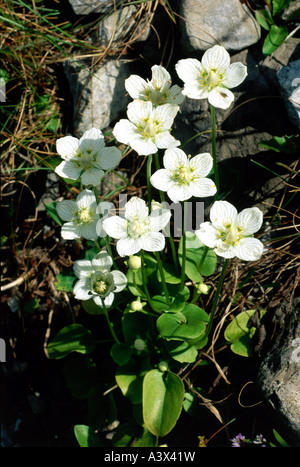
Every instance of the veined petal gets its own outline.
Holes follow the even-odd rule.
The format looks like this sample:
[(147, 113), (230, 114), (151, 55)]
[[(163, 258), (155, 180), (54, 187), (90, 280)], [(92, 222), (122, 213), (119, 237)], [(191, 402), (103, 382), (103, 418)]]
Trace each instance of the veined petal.
[(211, 179), (207, 178), (200, 178), (193, 182), (192, 182), (190, 186), (192, 193), (193, 196), (202, 198), (212, 196), (216, 193), (217, 189), (215, 184)]
[(206, 87), (202, 87), (199, 83), (195, 81), (196, 82), (190, 82), (186, 83), (182, 92), (183, 94), (184, 95), (190, 98), (195, 99), (204, 99), (208, 97), (209, 96), (209, 92)]
[(91, 297), (90, 291), (90, 287), (88, 281), (85, 279), (80, 279), (80, 280), (76, 282), (74, 287), (73, 292), (74, 294), (76, 299), (81, 300), (89, 300)]
[(71, 240), (80, 238), (80, 234), (78, 232), (78, 225), (73, 222), (68, 222), (64, 223), (61, 229), (61, 235), (63, 239), (67, 240)]
[(116, 285), (116, 290), (115, 288), (114, 292), (117, 293), (121, 291), (126, 287), (127, 283), (127, 279), (125, 275), (120, 271), (117, 271), (115, 270), (110, 273), (113, 275), (114, 283), (115, 287)]
[(222, 228), (226, 227), (227, 228), (231, 226), (236, 226), (237, 218), (238, 214), (236, 209), (233, 205), (226, 201), (216, 201), (213, 205), (210, 211), (210, 219), (213, 225), (217, 228)]
[(175, 203), (177, 203), (181, 201), (185, 201), (191, 198), (192, 196), (192, 191), (190, 185), (181, 185), (177, 183), (172, 186), (167, 192), (169, 198)]
[(160, 90), (167, 84), (165, 83), (171, 84), (171, 78), (169, 73), (165, 68), (160, 65), (155, 65), (151, 67), (152, 75), (152, 83), (156, 89)]
[(106, 170), (110, 170), (114, 168), (118, 165), (122, 158), (122, 154), (120, 150), (115, 147), (106, 147), (101, 150), (100, 157), (98, 161), (102, 169)]
[(263, 220), (263, 214), (261, 210), (256, 207), (251, 207), (253, 208), (248, 208), (241, 211), (238, 216), (237, 224), (243, 236), (251, 235), (256, 232), (261, 228)]
[(105, 238), (107, 235), (106, 231), (103, 228), (103, 223), (104, 219), (102, 218), (100, 219), (99, 219), (96, 225), (96, 230), (97, 236), (101, 238)]
[(208, 153), (202, 153), (204, 154), (199, 154), (193, 157), (189, 160), (189, 163), (190, 167), (194, 169), (198, 176), (202, 177), (206, 177), (210, 172), (213, 166), (213, 160), (212, 156)]
[(152, 116), (152, 112), (153, 108), (152, 103), (149, 101), (134, 100), (128, 104), (127, 113), (128, 119), (133, 123), (136, 125), (140, 125), (141, 124), (150, 117)]
[(78, 224), (77, 229), (78, 235), (88, 240), (96, 240), (98, 236), (97, 237), (96, 227), (98, 220), (99, 219), (97, 219), (87, 223)]
[(217, 246), (219, 238), (218, 237), (218, 232), (216, 228), (209, 222), (203, 222), (202, 224), (201, 222), (199, 229), (195, 231), (196, 236), (197, 236), (202, 243), (210, 248), (214, 248)]
[(126, 119), (121, 119), (120, 121), (116, 123), (113, 130), (113, 134), (117, 140), (118, 141), (124, 144), (128, 145), (132, 139), (136, 137), (137, 129), (135, 125), (128, 120)]
[[(152, 138), (147, 138), (141, 134), (136, 133), (133, 139), (129, 143), (133, 150), (134, 149), (139, 155), (144, 156), (148, 156), (148, 155), (156, 153), (157, 151), (158, 146), (152, 141)], [(162, 146), (165, 147), (167, 146)]]
[(230, 65), (226, 72), (226, 76), (222, 83), (225, 87), (230, 88), (236, 87), (243, 82), (247, 75), (247, 67), (240, 62), (235, 62)]
[(195, 83), (197, 82), (200, 75), (203, 70), (203, 67), (200, 62), (196, 59), (191, 58), (189, 59), (183, 59), (179, 60), (175, 66), (176, 71), (180, 79), (185, 83)]
[(208, 95), (208, 100), (210, 104), (217, 108), (226, 109), (229, 107), (234, 100), (234, 96), (232, 92), (228, 89), (224, 87), (220, 86), (217, 86), (210, 91)]
[(74, 262), (74, 264), (73, 269), (75, 274), (79, 279), (83, 279), (84, 278), (89, 277), (94, 273), (94, 269), (92, 264), (91, 261), (87, 260), (78, 260)]
[(94, 269), (96, 271), (98, 270), (104, 272), (108, 272), (111, 268), (113, 264), (113, 261), (110, 255), (105, 251), (100, 251), (92, 260), (91, 262)]
[(159, 232), (155, 232), (153, 231), (140, 237), (140, 240), (141, 248), (146, 251), (152, 251), (150, 252), (158, 251), (162, 251), (165, 246), (165, 238), (163, 234)]
[(91, 169), (87, 169), (82, 173), (81, 178), (81, 180), (83, 185), (90, 185), (97, 186), (99, 185), (101, 180), (105, 174), (103, 170), (101, 169), (93, 168), (89, 168)]
[(158, 149), (160, 149), (173, 148), (178, 146), (181, 144), (179, 140), (177, 140), (171, 135), (169, 131), (163, 131), (163, 132), (156, 134), (154, 137), (155, 144)]
[[(82, 209), (91, 208), (93, 204), (97, 203), (96, 202), (96, 199), (94, 194), (93, 191), (89, 190), (90, 189), (85, 189), (77, 196), (76, 201), (77, 204), (80, 209)], [(96, 206), (95, 209), (96, 211)]]
[(185, 97), (182, 92), (182, 89), (177, 85), (173, 85), (170, 89), (168, 94), (167, 101), (172, 104), (176, 104), (178, 105), (182, 103), (184, 101)]
[(215, 45), (205, 51), (202, 57), (201, 62), (202, 66), (207, 70), (217, 70), (223, 72), (230, 66), (230, 55), (223, 46)]
[(94, 140), (98, 141), (99, 140), (103, 142), (104, 145), (104, 136), (101, 130), (93, 127), (93, 128), (90, 129), (84, 132), (83, 136), (80, 138), (79, 143), (81, 143), (85, 140)]
[(103, 132), (100, 129), (92, 128), (91, 129), (86, 131), (80, 139), (79, 142), (79, 147), (82, 152), (84, 152), (88, 150), (90, 150), (94, 153), (98, 153), (105, 145)]
[(77, 153), (79, 146), (79, 142), (77, 138), (70, 136), (64, 136), (66, 137), (59, 138), (56, 142), (56, 147), (57, 151), (63, 159), (68, 160), (69, 160), (75, 157)]
[(160, 122), (160, 127), (161, 131), (169, 130), (172, 126), (175, 118), (179, 110), (179, 106), (177, 105), (167, 103), (167, 104), (160, 105), (154, 109), (153, 114), (155, 115), (152, 117)]
[[(108, 308), (113, 304), (114, 298), (114, 294), (112, 291), (106, 298), (105, 296), (104, 303), (106, 308)], [(94, 296), (93, 299), (96, 305), (97, 305), (102, 308), (103, 308), (102, 300), (101, 297), (97, 296)]]
[(153, 210), (150, 215), (150, 227), (151, 231), (159, 231), (166, 227), (170, 220), (171, 216), (171, 211), (168, 209), (162, 208), (158, 208), (154, 210)]
[(168, 170), (164, 169), (159, 169), (150, 177), (150, 181), (153, 186), (157, 189), (162, 191), (166, 191), (172, 187), (174, 183), (171, 178), (170, 172)]
[(219, 241), (216, 248), (214, 248), (214, 252), (219, 256), (223, 257), (227, 259), (230, 259), (236, 256), (236, 247), (233, 246), (229, 244), (227, 244), (221, 241)]
[(62, 201), (57, 203), (56, 208), (58, 214), (60, 218), (64, 221), (70, 221), (75, 215), (78, 209), (76, 202), (72, 200), (64, 200)]
[(103, 220), (102, 225), (103, 228), (106, 233), (113, 238), (118, 239), (119, 239), (127, 237), (127, 220), (118, 216), (112, 216)]
[(74, 162), (73, 160), (66, 160), (62, 162), (55, 168), (55, 172), (60, 176), (64, 178), (69, 178), (75, 180), (77, 180), (80, 176), (80, 175), (82, 168), (77, 166)]
[(144, 94), (147, 87), (147, 83), (144, 79), (137, 75), (131, 75), (130, 77), (126, 79), (124, 83), (125, 87), (131, 98), (136, 99), (144, 99), (145, 95)]
[(171, 148), (166, 150), (163, 159), (163, 163), (165, 168), (169, 171), (173, 171), (182, 166), (187, 167), (188, 167), (188, 159), (186, 153), (182, 150), (178, 148)]
[(133, 255), (137, 254), (141, 249), (141, 244), (139, 239), (129, 238), (131, 237), (125, 237), (127, 238), (122, 238), (117, 242), (116, 247), (118, 254), (122, 257)]
[(138, 220), (141, 221), (145, 220), (148, 217), (149, 213), (148, 207), (146, 205), (145, 201), (137, 197), (133, 197), (126, 203), (125, 208), (125, 218), (130, 221)]
[(238, 244), (235, 248), (235, 253), (237, 257), (243, 260), (250, 261), (254, 261), (259, 260), (262, 255), (264, 246), (263, 247), (263, 243), (259, 240), (255, 238), (249, 237), (245, 237), (240, 240)]

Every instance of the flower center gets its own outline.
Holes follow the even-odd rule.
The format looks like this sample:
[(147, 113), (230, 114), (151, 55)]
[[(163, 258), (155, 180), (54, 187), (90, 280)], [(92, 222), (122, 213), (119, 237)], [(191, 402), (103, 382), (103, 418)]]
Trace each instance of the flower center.
[(87, 169), (92, 168), (95, 162), (95, 157), (92, 153), (92, 151), (91, 149), (87, 149), (83, 152), (79, 151), (77, 155), (77, 163), (78, 167), (82, 167), (83, 169)]
[(133, 237), (134, 238), (138, 238), (143, 235), (149, 232), (150, 230), (149, 220), (147, 219), (143, 221), (140, 221), (136, 220), (129, 222), (128, 223), (128, 228), (127, 226), (129, 236)]
[(236, 246), (239, 242), (240, 238), (241, 238), (240, 231), (238, 228), (231, 226), (227, 228), (226, 231), (221, 232), (221, 238), (226, 245)]
[(158, 131), (158, 123), (153, 121), (150, 117), (146, 122), (146, 124), (143, 129), (143, 135), (149, 138), (153, 137)]
[(88, 210), (88, 208), (84, 208), (78, 212), (77, 215), (78, 221), (81, 223), (86, 223), (90, 221), (92, 217), (93, 214), (91, 210)]
[(195, 176), (193, 173), (193, 169), (189, 167), (181, 166), (177, 168), (173, 175), (173, 180), (180, 184), (184, 185), (188, 185), (189, 184), (194, 180)]
[(103, 273), (99, 271), (95, 272), (91, 278), (91, 289), (94, 294), (99, 295), (103, 298), (107, 296), (115, 289), (113, 277), (111, 273)]
[(200, 83), (203, 87), (207, 87), (209, 91), (218, 86), (219, 86), (222, 81), (224, 76), (221, 72), (213, 69), (208, 70), (210, 71), (204, 71), (200, 79)]

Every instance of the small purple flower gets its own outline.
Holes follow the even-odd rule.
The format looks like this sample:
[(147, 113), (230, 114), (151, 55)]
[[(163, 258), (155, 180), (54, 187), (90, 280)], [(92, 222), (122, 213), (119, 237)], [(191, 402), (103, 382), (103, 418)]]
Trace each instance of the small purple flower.
[(232, 443), (232, 447), (241, 447), (241, 443), (245, 442), (245, 436), (243, 436), (240, 432), (236, 437), (230, 440)]

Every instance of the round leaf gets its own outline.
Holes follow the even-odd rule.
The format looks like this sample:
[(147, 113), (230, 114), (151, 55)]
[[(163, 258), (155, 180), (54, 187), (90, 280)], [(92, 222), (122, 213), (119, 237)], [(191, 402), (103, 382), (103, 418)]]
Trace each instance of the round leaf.
[(59, 331), (53, 340), (48, 344), (47, 349), (49, 358), (59, 359), (64, 357), (73, 351), (78, 352), (84, 354), (88, 354), (92, 352), (95, 348), (95, 344), (93, 342), (93, 336), (91, 332), (86, 328), (82, 325), (76, 323), (65, 327)]

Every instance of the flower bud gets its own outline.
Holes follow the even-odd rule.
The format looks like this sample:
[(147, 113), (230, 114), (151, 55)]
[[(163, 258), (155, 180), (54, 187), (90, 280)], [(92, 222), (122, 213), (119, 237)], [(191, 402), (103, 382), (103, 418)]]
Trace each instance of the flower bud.
[(196, 289), (199, 294), (208, 294), (208, 292), (210, 288), (211, 287), (203, 283), (199, 283), (197, 284), (196, 285)]
[(134, 255), (130, 255), (129, 258), (128, 262), (128, 266), (135, 271), (136, 271), (141, 268), (141, 258), (138, 256)]
[(142, 351), (146, 349), (146, 344), (144, 340), (139, 338), (137, 338), (134, 342), (134, 348), (139, 351)]
[(165, 361), (161, 361), (158, 365), (158, 369), (162, 372), (163, 372), (167, 371), (169, 367), (168, 368), (168, 363)]
[(133, 301), (130, 306), (131, 311), (137, 312), (138, 311), (142, 311), (143, 309), (143, 304), (139, 301), (135, 300), (137, 301)]

